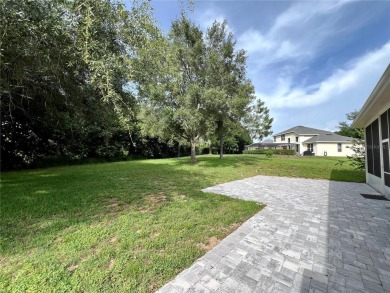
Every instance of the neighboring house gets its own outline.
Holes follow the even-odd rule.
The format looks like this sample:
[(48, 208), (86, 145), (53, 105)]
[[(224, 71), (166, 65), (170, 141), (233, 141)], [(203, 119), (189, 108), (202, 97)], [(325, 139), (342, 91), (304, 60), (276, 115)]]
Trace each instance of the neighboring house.
[(258, 143), (254, 143), (250, 145), (245, 146), (245, 149), (249, 150), (264, 149), (274, 149), (281, 148), (274, 144), (273, 140), (269, 139), (267, 139)]
[(352, 138), (339, 135), (329, 131), (328, 131), (301, 126), (296, 126), (294, 127), (274, 135), (274, 144), (280, 145), (286, 149), (293, 149), (298, 153), (302, 155), (304, 151), (308, 150), (312, 152), (317, 156), (349, 156), (353, 154), (352, 145)]
[(366, 179), (367, 183), (380, 192), (385, 195), (390, 196), (390, 155), (389, 150), (390, 124), (390, 65), (389, 65), (371, 94), (360, 111), (352, 126), (365, 129), (366, 153)]

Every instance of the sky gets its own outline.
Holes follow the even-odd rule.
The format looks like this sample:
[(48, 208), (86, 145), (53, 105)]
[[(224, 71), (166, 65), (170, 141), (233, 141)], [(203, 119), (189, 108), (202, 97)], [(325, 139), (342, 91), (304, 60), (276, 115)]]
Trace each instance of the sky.
[[(328, 1), (199, 1), (195, 1), (193, 12), (187, 10), (188, 15), (204, 32), (215, 20), (220, 21), (226, 20), (237, 42), (237, 48), (247, 50), (247, 73), (255, 88), (257, 98), (262, 99), (270, 110), (270, 116), (274, 118), (272, 130), (274, 134), (298, 125), (333, 131), (337, 130), (339, 121), (346, 121), (346, 114), (361, 108), (372, 91), (390, 62), (390, 1), (367, 1), (348, 0)], [(180, 17), (180, 1), (152, 0), (151, 4), (160, 28), (167, 33), (172, 21)]]

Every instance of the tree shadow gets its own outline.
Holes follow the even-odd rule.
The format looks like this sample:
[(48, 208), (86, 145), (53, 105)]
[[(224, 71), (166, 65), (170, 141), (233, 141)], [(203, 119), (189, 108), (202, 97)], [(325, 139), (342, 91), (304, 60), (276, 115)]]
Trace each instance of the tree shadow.
[[(125, 213), (146, 213), (154, 215), (160, 212), (159, 208), (170, 204), (173, 197), (182, 196), (202, 204), (211, 198), (200, 189), (213, 185), (218, 178), (198, 172), (190, 163), (190, 158), (183, 158), (179, 160), (170, 159), (166, 160), (140, 160), (128, 162), (116, 162), (109, 164), (80, 165), (69, 167), (58, 167), (23, 171), (3, 172), (1, 180), (1, 206), (0, 223), (1, 247), (3, 255), (12, 255), (28, 248), (33, 238), (36, 245), (40, 244), (44, 245), (50, 237), (75, 225), (92, 225), (96, 223), (111, 221), (114, 217), (119, 217)], [(239, 160), (232, 164), (204, 156), (199, 158), (198, 165), (210, 167), (223, 167), (229, 165), (239, 164)], [(213, 159), (218, 162), (212, 164)], [(232, 200), (226, 197), (226, 201)]]

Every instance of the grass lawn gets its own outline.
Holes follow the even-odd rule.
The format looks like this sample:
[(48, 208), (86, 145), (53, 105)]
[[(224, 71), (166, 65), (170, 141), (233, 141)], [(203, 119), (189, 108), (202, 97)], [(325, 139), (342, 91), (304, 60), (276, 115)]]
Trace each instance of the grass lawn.
[(232, 199), (224, 196), (202, 193), (200, 189), (220, 183), (261, 174), (364, 182), (364, 172), (354, 170), (346, 164), (336, 165), (339, 159), (328, 157), (276, 157), (268, 158), (258, 155), (227, 155), (222, 161), (216, 156), (201, 156), (197, 165), (191, 166), (188, 158), (121, 162), (1, 173), (0, 254), (0, 292), (94, 292), (101, 291), (124, 292), (149, 292), (157, 289), (194, 261), (243, 222), (263, 207), (255, 203)]

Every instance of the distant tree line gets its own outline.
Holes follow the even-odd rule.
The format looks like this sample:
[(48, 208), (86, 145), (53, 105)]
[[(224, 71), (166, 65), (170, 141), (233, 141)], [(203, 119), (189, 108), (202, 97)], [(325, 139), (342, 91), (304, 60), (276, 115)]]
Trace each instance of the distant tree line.
[(192, 162), (196, 161), (196, 145), (200, 143), (210, 149), (218, 147), (221, 159), (225, 150), (238, 151), (254, 139), (269, 135), (272, 121), (263, 102), (255, 98), (253, 85), (246, 75), (246, 52), (238, 49), (232, 33), (228, 32), (226, 22), (216, 22), (204, 33), (184, 15), (174, 21), (168, 35), (163, 35), (157, 25), (148, 1), (133, 1), (128, 9), (121, 1), (107, 0), (38, 0), (34, 1), (16, 0), (3, 0), (0, 5), (0, 43), (1, 147), (1, 169), (9, 169), (32, 165), (46, 157), (65, 157), (71, 159), (94, 158), (113, 158), (129, 156), (162, 157), (191, 154)]

